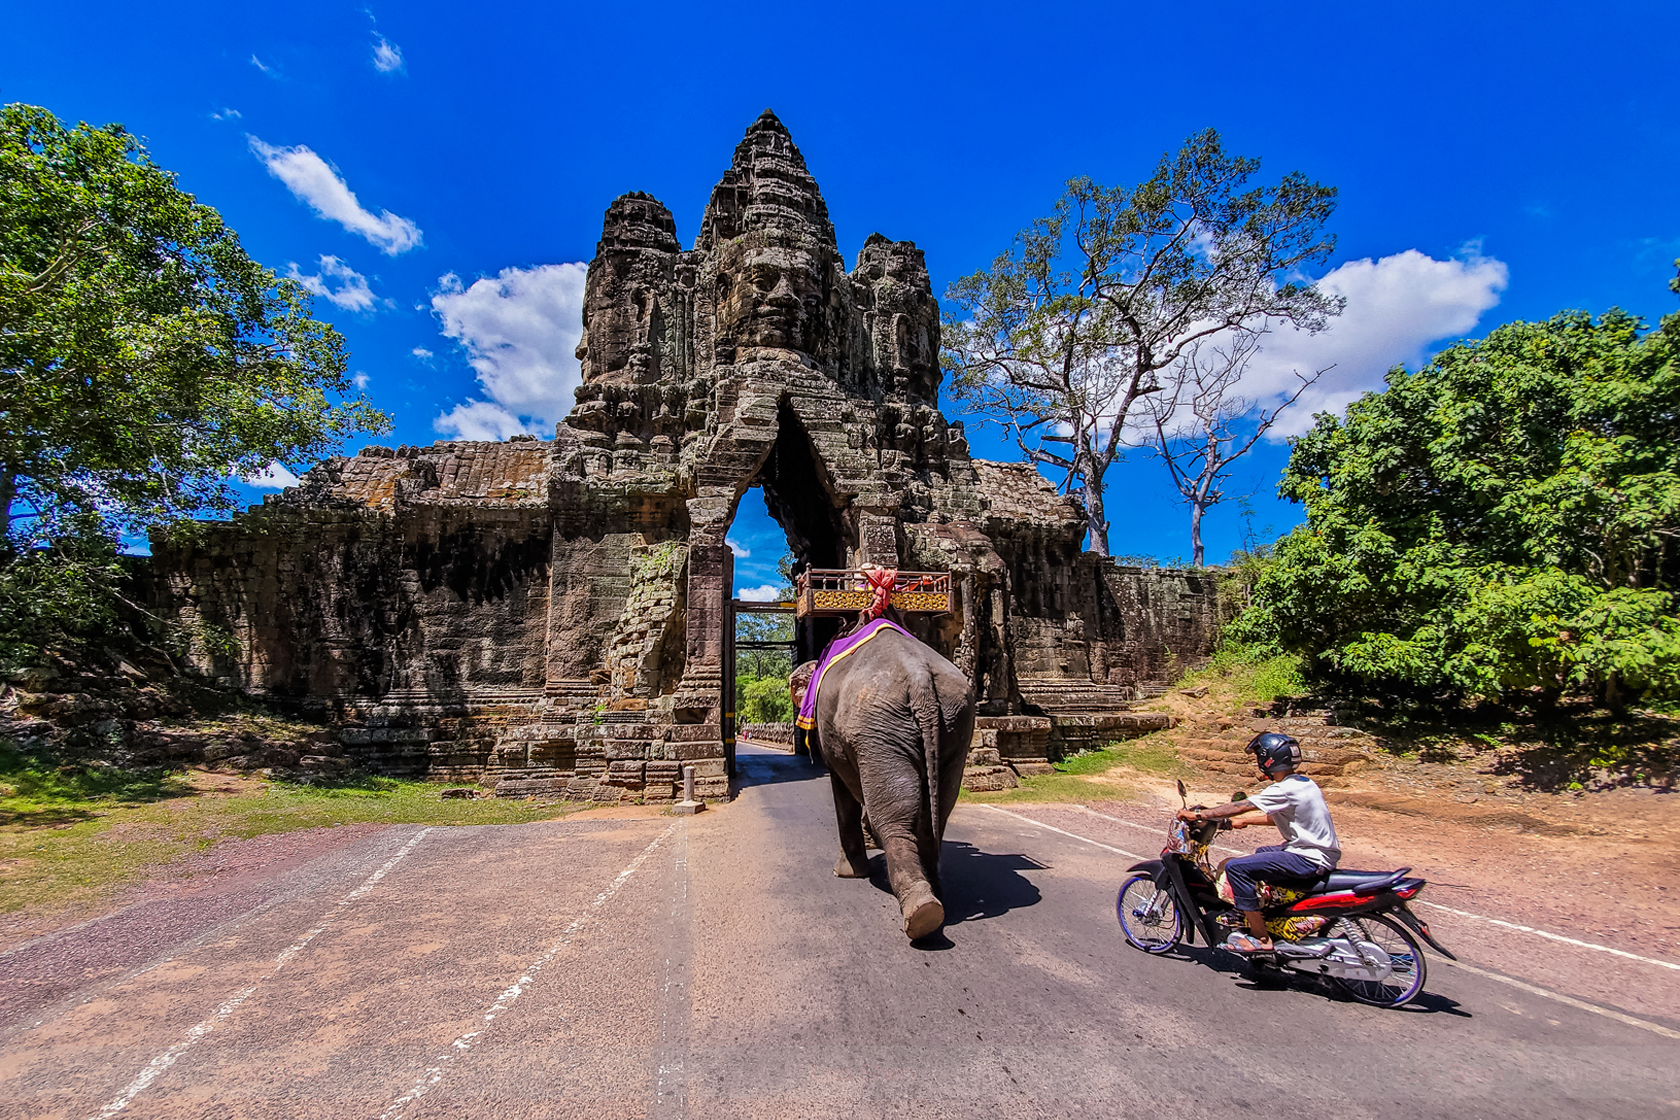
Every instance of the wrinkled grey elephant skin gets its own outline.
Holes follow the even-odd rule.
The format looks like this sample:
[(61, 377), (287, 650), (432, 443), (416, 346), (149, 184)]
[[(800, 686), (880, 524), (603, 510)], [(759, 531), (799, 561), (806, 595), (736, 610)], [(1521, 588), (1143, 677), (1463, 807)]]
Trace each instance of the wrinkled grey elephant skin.
[(943, 925), (944, 913), (940, 898), (939, 859), (944, 829), (957, 800), (974, 726), (974, 706), (970, 682), (954, 665), (927, 646), (896, 631), (886, 631), (827, 669), (816, 703), (814, 733), (830, 772), (842, 855), (833, 868), (837, 876), (863, 878), (869, 875), (863, 828), (864, 813), (884, 853), (890, 884), (901, 906), (905, 933), (913, 940), (932, 935)]

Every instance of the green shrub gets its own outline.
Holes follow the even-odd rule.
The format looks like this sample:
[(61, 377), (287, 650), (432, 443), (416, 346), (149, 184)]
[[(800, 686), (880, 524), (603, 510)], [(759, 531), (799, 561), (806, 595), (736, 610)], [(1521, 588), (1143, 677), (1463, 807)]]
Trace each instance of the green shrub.
[(1597, 320), (1579, 313), (1498, 328), (1482, 341), (1455, 344), (1418, 372), (1390, 371), (1387, 388), (1350, 405), (1345, 423), (1325, 414), (1295, 445), (1279, 493), (1306, 505), (1306, 523), (1277, 542), (1274, 555), (1252, 584), (1253, 605), (1227, 628), (1226, 640), (1254, 651), (1279, 650), (1301, 654), (1311, 675), (1415, 694), (1494, 698), (1529, 689), (1596, 696), (1613, 705), (1635, 695), (1659, 700), (1680, 695), (1680, 620), (1675, 619), (1675, 581), (1680, 575), (1680, 445), (1673, 419), (1680, 410), (1680, 315), (1647, 334), (1633, 317), (1613, 311)]

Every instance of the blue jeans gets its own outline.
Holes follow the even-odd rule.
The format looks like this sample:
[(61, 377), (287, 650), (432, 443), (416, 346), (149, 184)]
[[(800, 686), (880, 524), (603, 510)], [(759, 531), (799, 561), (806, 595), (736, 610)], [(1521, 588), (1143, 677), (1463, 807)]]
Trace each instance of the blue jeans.
[(1234, 904), (1239, 910), (1250, 911), (1260, 910), (1255, 884), (1257, 879), (1273, 882), (1292, 880), (1316, 880), (1325, 870), (1306, 857), (1299, 854), (1284, 851), (1281, 844), (1261, 847), (1255, 854), (1233, 858), (1225, 864), (1225, 873), (1233, 894)]

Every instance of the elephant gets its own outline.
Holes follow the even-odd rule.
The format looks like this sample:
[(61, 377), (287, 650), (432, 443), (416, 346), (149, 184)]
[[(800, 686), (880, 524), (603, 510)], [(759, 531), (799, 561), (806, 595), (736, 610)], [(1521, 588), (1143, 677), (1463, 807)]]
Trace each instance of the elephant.
[[(900, 905), (905, 934), (913, 941), (933, 934), (945, 923), (938, 869), (943, 833), (958, 796), (974, 727), (975, 709), (970, 681), (955, 665), (899, 627), (889, 624), (827, 665), (809, 715), (809, 733), (829, 770), (842, 854), (834, 866), (835, 876), (860, 879), (869, 875), (864, 833), (865, 821), (884, 852), (890, 885)], [(789, 688), (798, 711), (817, 662), (807, 662), (794, 671)]]

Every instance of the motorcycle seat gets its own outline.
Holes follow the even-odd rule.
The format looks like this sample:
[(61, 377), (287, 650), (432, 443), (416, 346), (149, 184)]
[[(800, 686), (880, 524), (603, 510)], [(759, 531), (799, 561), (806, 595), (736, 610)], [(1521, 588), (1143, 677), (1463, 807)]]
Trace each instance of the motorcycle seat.
[(1335, 870), (1319, 878), (1310, 894), (1324, 894), (1349, 891), (1359, 894), (1375, 894), (1400, 882), (1412, 869), (1408, 867), (1392, 871)]

